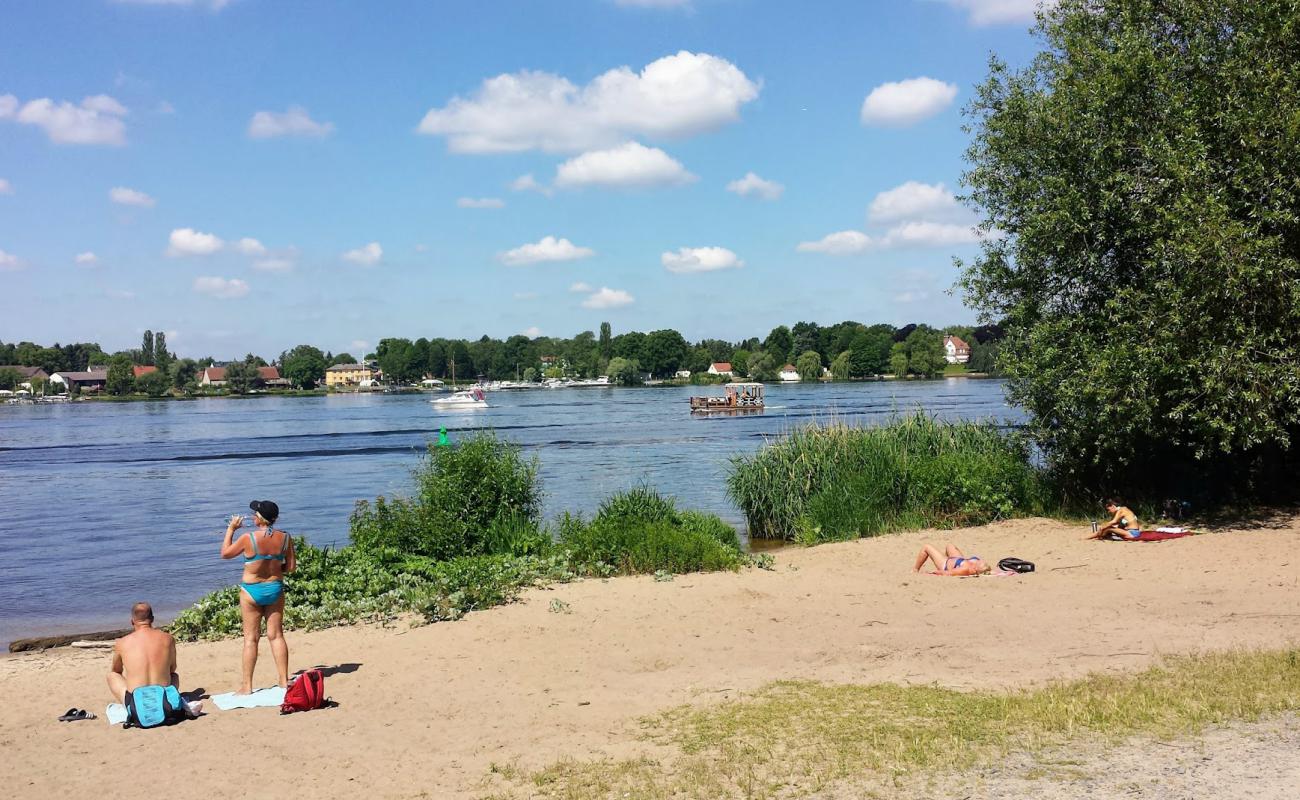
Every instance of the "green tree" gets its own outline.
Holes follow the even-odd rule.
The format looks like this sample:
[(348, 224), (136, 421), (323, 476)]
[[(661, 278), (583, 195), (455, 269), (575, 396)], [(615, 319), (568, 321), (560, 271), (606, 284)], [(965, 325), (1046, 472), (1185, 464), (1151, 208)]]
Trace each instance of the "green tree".
[(736, 349), (733, 352), (730, 362), (732, 366), (732, 370), (737, 377), (747, 376), (749, 373), (749, 368), (750, 352), (745, 349)]
[(778, 369), (789, 361), (792, 356), (792, 351), (794, 344), (791, 332), (788, 327), (782, 325), (774, 328), (763, 342), (763, 351), (771, 356)]
[(172, 361), (172, 356), (168, 349), (166, 339), (166, 335), (164, 331), (157, 331), (154, 336), (154, 340), (153, 363), (162, 371), (166, 372)]
[(946, 363), (942, 334), (926, 327), (919, 327), (907, 337), (903, 344), (908, 355), (908, 368), (910, 372), (925, 377), (934, 377), (943, 373)]
[(302, 344), (281, 355), (280, 368), (282, 375), (300, 388), (311, 389), (323, 381), (327, 366), (324, 354), (314, 346)]
[(897, 378), (903, 378), (907, 376), (909, 367), (907, 350), (905, 345), (900, 342), (892, 344), (889, 366), (890, 372)]
[(224, 371), (228, 390), (233, 394), (244, 394), (253, 388), (258, 375), (257, 366), (247, 361), (235, 361), (228, 364)]
[(348, 352), (343, 352), (328, 358), (328, 366), (332, 366), (340, 364), (353, 364), (357, 363), (356, 358)]
[(771, 381), (776, 379), (779, 370), (783, 363), (778, 363), (769, 352), (759, 352), (754, 354), (748, 359), (747, 368), (747, 373), (750, 379), (756, 381)]
[(110, 394), (117, 396), (130, 394), (134, 386), (134, 374), (132, 362), (128, 356), (119, 354), (112, 357), (109, 364), (106, 379), (106, 391)]
[(687, 359), (688, 344), (678, 331), (670, 329), (655, 331), (647, 335), (641, 349), (641, 354), (638, 360), (643, 370), (659, 377), (671, 377)]
[(600, 326), (599, 337), (599, 349), (601, 357), (607, 359), (613, 357), (612, 344), (612, 328), (609, 322), (602, 322)]
[(1295, 339), (1300, 326), (1300, 94), (1300, 14), (1293, 0), (1216, 3), (1197, 0), (1064, 0), (1046, 11), (1036, 31), (1044, 48), (1027, 68), (1015, 72), (995, 59), (969, 110), (973, 135), (965, 184), (986, 228), (1003, 234), (984, 240), (980, 256), (965, 265), (963, 282), (969, 302), (1007, 325), (999, 356), (1013, 400), (1027, 409), (1032, 438), (1067, 485), (1091, 490), (1218, 495), (1236, 491), (1296, 491), (1300, 405)]
[(150, 330), (145, 330), (143, 334), (140, 361), (144, 365), (154, 365), (154, 333)]
[(4, 368), (0, 370), (0, 390), (14, 390), (23, 380), (22, 373), (15, 369), (11, 368)]
[(976, 340), (971, 346), (971, 352), (967, 367), (971, 371), (996, 375), (1000, 374), (997, 364), (999, 345), (995, 339), (987, 342), (980, 342)]
[(615, 357), (609, 361), (607, 373), (613, 383), (626, 386), (641, 384), (641, 369), (636, 359), (628, 359), (620, 357)]
[(177, 390), (184, 389), (187, 383), (194, 379), (197, 369), (197, 363), (191, 359), (178, 359), (173, 361), (169, 369), (169, 375), (172, 387)]
[(832, 376), (834, 380), (846, 380), (852, 377), (852, 368), (851, 351), (844, 351), (837, 356), (832, 362), (830, 366)]
[(41, 348), (34, 353), (32, 366), (40, 366), (48, 375), (68, 368), (63, 351), (57, 345), (53, 347)]
[(151, 397), (158, 398), (167, 394), (172, 384), (170, 376), (161, 370), (157, 370), (142, 375), (135, 380), (135, 388)]
[(816, 381), (821, 378), (822, 370), (822, 358), (820, 354), (815, 351), (809, 350), (800, 355), (795, 365), (802, 381)]

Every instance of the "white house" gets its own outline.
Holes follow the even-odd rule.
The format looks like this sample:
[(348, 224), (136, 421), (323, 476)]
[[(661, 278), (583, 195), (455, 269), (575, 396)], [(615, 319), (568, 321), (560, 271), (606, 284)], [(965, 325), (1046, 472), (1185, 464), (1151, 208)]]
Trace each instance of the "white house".
[(730, 362), (713, 362), (708, 369), (708, 374), (726, 377), (731, 377), (735, 375)]
[(691, 371), (687, 369), (680, 369), (676, 371), (676, 372), (674, 377), (678, 379), (689, 379), (691, 376)]
[(945, 360), (950, 364), (967, 363), (969, 360), (971, 351), (970, 346), (961, 339), (952, 335), (946, 335), (944, 339)]
[(797, 382), (802, 379), (794, 365), (786, 364), (781, 369), (778, 375), (780, 381), (785, 382)]

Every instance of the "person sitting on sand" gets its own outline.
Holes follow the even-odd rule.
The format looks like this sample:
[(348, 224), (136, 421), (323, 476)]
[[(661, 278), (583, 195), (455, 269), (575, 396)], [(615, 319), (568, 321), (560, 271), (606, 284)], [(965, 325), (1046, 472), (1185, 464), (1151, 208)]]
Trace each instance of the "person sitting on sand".
[(244, 559), (243, 580), (240, 585), (240, 604), (244, 639), (240, 695), (253, 692), (252, 683), (261, 635), (262, 619), (266, 619), (266, 633), (277, 669), (279, 686), (287, 689), (289, 673), (289, 653), (282, 629), (284, 605), (283, 575), (295, 571), (296, 559), (292, 539), (287, 533), (273, 528), (279, 512), (277, 504), (264, 500), (250, 502), (257, 528), (232, 540), (233, 535), (243, 524), (243, 516), (232, 516), (225, 533), (221, 553), (223, 560), (242, 555)]
[(1114, 499), (1107, 499), (1103, 504), (1107, 512), (1112, 514), (1112, 518), (1094, 532), (1084, 537), (1084, 540), (1099, 539), (1109, 537), (1138, 538), (1141, 533), (1141, 525), (1134, 512)]
[[(131, 616), (133, 632), (114, 642), (111, 670), (107, 679), (114, 701), (124, 703), (129, 692), (144, 686), (172, 686), (179, 689), (175, 640), (169, 633), (153, 627), (154, 615), (151, 605), (145, 602), (134, 603)], [(191, 715), (197, 715), (203, 709), (200, 701), (187, 704)]]
[(932, 574), (948, 576), (970, 576), (988, 573), (992, 568), (978, 556), (967, 556), (955, 545), (949, 543), (943, 555), (933, 546), (926, 543), (918, 554), (914, 566), (914, 572), (920, 572), (927, 560), (932, 561), (936, 569)]

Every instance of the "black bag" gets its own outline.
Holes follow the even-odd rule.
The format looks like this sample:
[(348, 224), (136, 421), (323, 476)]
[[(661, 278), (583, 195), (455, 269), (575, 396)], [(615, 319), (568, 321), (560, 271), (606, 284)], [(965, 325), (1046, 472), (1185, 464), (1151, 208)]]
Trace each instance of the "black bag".
[(1008, 557), (998, 561), (998, 566), (1000, 570), (1021, 573), (1031, 573), (1035, 571), (1035, 565), (1031, 562), (1026, 561), (1013, 557)]

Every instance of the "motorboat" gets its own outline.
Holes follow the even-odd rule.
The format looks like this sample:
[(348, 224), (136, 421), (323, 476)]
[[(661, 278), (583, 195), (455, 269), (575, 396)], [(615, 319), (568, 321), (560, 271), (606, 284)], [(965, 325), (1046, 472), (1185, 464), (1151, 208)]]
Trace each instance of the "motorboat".
[(460, 408), (489, 408), (486, 398), (486, 394), (482, 388), (476, 386), (470, 389), (457, 391), (447, 396), (433, 399), (429, 402), (439, 407)]

